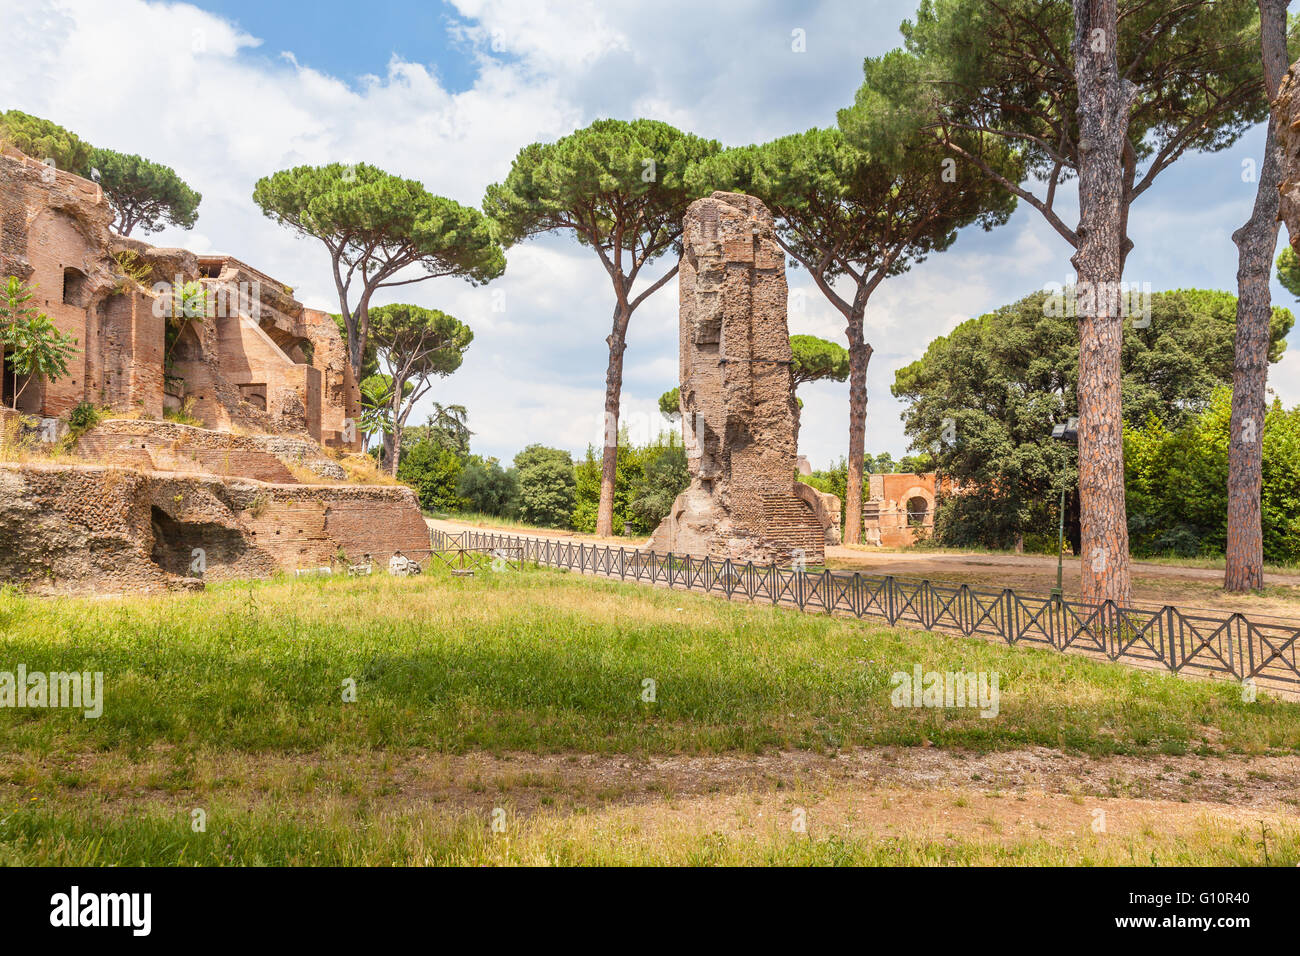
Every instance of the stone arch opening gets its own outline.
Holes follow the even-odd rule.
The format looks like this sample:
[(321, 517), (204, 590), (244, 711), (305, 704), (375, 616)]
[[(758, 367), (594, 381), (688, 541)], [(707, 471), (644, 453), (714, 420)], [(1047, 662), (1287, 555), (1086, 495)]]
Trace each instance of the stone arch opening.
[(247, 544), (238, 530), (211, 523), (190, 523), (176, 520), (155, 504), (151, 509), (151, 530), (154, 538), (150, 559), (166, 572), (180, 576), (195, 576), (194, 563), (201, 554), (203, 566), (209, 569), (218, 566), (236, 564), (247, 549)]
[(10, 408), (13, 404), (14, 395), (16, 391), (16, 377), (11, 361), (9, 352), (0, 345), (0, 403), (5, 408)]
[(181, 328), (171, 349), (170, 356), (173, 362), (190, 362), (203, 361), (203, 346), (196, 323), (187, 321)]
[(241, 400), (261, 411), (267, 411), (267, 385), (263, 383), (253, 383), (249, 384), (243, 384), (239, 386)]
[(84, 308), (89, 302), (89, 287), (88, 277), (80, 270), (71, 266), (63, 268), (62, 302), (67, 305)]
[(906, 507), (908, 526), (917, 527), (926, 524), (930, 513), (930, 503), (926, 497), (919, 495), (914, 495), (907, 500)]

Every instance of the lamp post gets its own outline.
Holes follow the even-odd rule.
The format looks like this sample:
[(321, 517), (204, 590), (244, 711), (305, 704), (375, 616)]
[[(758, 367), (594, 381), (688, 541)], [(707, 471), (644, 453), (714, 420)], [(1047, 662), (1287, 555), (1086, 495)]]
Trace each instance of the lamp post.
[[(1058, 565), (1056, 586), (1051, 595), (1059, 602), (1063, 600), (1063, 561), (1064, 539), (1064, 519), (1066, 496), (1066, 474), (1068, 462), (1068, 456), (1063, 447), (1062, 456), (1060, 502), (1058, 521)], [(1054, 426), (1051, 436), (1054, 440), (1077, 445), (1078, 439), (1077, 429), (1078, 423), (1077, 417), (1070, 417), (1068, 422)]]

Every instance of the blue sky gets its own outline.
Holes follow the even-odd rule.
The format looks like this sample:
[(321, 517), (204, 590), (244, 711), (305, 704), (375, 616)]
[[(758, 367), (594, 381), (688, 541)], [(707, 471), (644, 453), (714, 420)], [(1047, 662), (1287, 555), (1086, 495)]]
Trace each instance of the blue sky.
[[(478, 206), (486, 186), (504, 177), (519, 147), (554, 139), (598, 118), (649, 116), (735, 146), (833, 122), (860, 84), (862, 59), (898, 45), (897, 24), (915, 9), (915, 0), (733, 0), (724, 6), (689, 0), (565, 0), (452, 0), (446, 3), (255, 3), (248, 0), (200, 0), (197, 5), (133, 0), (0, 0), (9, 46), (25, 50), (24, 69), (0, 71), (0, 103), (56, 120), (99, 145), (142, 154), (172, 166), (205, 196), (196, 228), (149, 237), (154, 243), (235, 255), (292, 286), (310, 307), (338, 311), (324, 247), (267, 221), (250, 201), (253, 184), (262, 175), (297, 164), (363, 160), (422, 181), (432, 191)], [(531, 241), (509, 250), (507, 273), (485, 288), (446, 278), (404, 287), (401, 299), (446, 310), (471, 325), (477, 336), (461, 370), (437, 384), (429, 398), (468, 406), (474, 450), (506, 460), (534, 440), (580, 452), (599, 435), (613, 290), (594, 255), (562, 235)], [(889, 388), (895, 370), (920, 356), (929, 341), (959, 323), (1070, 276), (1069, 249), (1034, 210), (1023, 206), (1004, 228), (963, 233), (952, 249), (883, 284), (868, 307), (867, 331), (875, 350), (869, 374), (868, 450), (904, 454), (907, 444)], [(1135, 205), (1127, 279), (1159, 289), (1193, 286), (1234, 289), (1237, 254), (1229, 236), (1249, 215), (1256, 184), (1242, 179), (1243, 162), (1259, 159), (1264, 132), (1257, 128), (1227, 151), (1182, 159)], [(677, 364), (676, 284), (668, 283), (636, 313), (629, 335), (622, 414), (640, 438), (661, 429), (656, 397), (675, 383)], [(847, 439), (847, 385), (821, 382), (805, 388), (800, 448), (821, 468), (844, 456)], [(805, 290), (806, 311), (790, 316), (791, 329), (844, 342), (841, 321), (802, 272), (790, 272), (791, 287)], [(1300, 332), (1293, 332), (1288, 356), (1270, 371), (1270, 383), (1289, 404), (1300, 402)], [(1292, 305), (1291, 297), (1274, 283), (1275, 303)], [(793, 31), (803, 31), (805, 51), (794, 50)], [(668, 265), (663, 262), (641, 278), (652, 282)]]
[(236, 23), (242, 30), (265, 41), (262, 51), (248, 56), (278, 55), (282, 51), (292, 52), (298, 63), (353, 82), (364, 75), (383, 75), (392, 56), (433, 66), (443, 86), (456, 93), (471, 87), (478, 74), (471, 47), (455, 37), (448, 28), (465, 21), (452, 6), (438, 1), (359, 3), (355, 0), (319, 0), (311, 5), (260, 0), (216, 0), (194, 4)]

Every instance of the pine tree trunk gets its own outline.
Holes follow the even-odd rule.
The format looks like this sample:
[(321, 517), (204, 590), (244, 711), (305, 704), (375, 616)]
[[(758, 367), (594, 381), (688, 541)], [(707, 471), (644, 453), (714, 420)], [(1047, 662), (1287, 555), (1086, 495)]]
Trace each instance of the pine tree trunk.
[(601, 490), (597, 514), (596, 535), (608, 538), (613, 535), (613, 508), (617, 469), (618, 427), (624, 354), (626, 347), (626, 333), (631, 311), (621, 291), (614, 315), (613, 331), (607, 340), (609, 351), (604, 412)]
[(389, 474), (395, 477), (397, 473), (398, 458), (400, 454), (402, 422), (401, 415), (402, 396), (406, 381), (404, 377), (394, 377), (392, 384), (393, 393), (390, 399), (390, 412), (392, 419), (392, 430), (384, 435), (383, 446), (384, 450), (383, 463)]
[[(1237, 316), (1230, 429), (1225, 590), (1244, 591), (1263, 587), (1262, 500), (1262, 445), (1271, 315), (1270, 277), (1278, 232), (1280, 165), (1276, 140), (1276, 119), (1270, 119), (1255, 204), (1249, 221), (1232, 235), (1239, 252)], [(1286, 30), (1286, 3), (1282, 0), (1259, 0), (1265, 83), (1271, 100), (1287, 67)]]
[(1129, 112), (1136, 89), (1119, 75), (1116, 56), (1117, 0), (1074, 0), (1075, 32), (1074, 51), (1079, 103), (1079, 244), (1074, 258), (1080, 295), (1079, 444), (1083, 600), (1092, 602), (1113, 601), (1124, 606), (1131, 603), (1131, 579), (1124, 481), (1121, 386), (1122, 317), (1118, 299), (1123, 259), (1124, 152)]
[[(369, 337), (369, 303), (373, 289), (363, 289), (356, 307), (352, 312), (352, 332), (347, 344), (356, 382), (359, 387), (364, 377), (363, 371), (364, 359)], [(346, 298), (341, 289), (339, 293), (342, 307), (346, 310)], [(346, 311), (342, 314), (347, 315)]]
[(390, 473), (393, 477), (397, 477), (398, 466), (400, 459), (402, 444), (402, 435), (400, 430), (395, 430), (391, 437), (390, 456), (388, 460), (388, 464)]
[(850, 400), (849, 445), (847, 464), (844, 543), (859, 544), (862, 540), (863, 479), (867, 401), (867, 370), (874, 349), (864, 341), (864, 323), (865, 303), (855, 302), (847, 327), (850, 359)]
[(363, 344), (360, 337), (360, 319), (359, 312), (352, 312), (352, 329), (348, 344), (349, 360), (352, 366), (354, 377), (359, 387), (363, 377)]
[(404, 433), (404, 425), (395, 416), (392, 434), (389, 436), (387, 464), (391, 475), (396, 478), (402, 450)]

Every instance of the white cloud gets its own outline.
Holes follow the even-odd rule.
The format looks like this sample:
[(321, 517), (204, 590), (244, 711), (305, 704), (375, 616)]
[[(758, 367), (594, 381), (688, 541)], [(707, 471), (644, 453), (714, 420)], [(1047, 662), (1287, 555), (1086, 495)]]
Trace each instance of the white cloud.
[(531, 71), (544, 74), (575, 73), (612, 51), (631, 52), (630, 42), (622, 32), (607, 22), (604, 5), (585, 0), (567, 0), (562, 4), (545, 4), (523, 0), (455, 0), (454, 4), (461, 14), (475, 22), (458, 25), (458, 32), (482, 48), (485, 55), (513, 54), (523, 58)]
[(1268, 387), (1289, 408), (1300, 404), (1300, 351), (1295, 344), (1292, 344), (1279, 362), (1269, 367), (1268, 374)]

